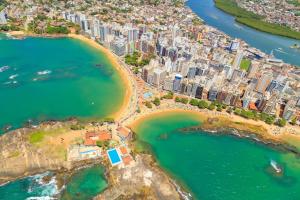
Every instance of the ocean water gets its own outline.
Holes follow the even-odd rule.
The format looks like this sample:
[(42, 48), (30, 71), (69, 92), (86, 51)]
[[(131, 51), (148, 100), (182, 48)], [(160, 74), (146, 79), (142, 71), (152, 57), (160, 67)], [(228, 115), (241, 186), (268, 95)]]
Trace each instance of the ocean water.
[[(213, 134), (201, 131), (196, 131), (186, 132), (181, 128), (195, 126), (201, 124), (195, 115), (184, 113), (173, 113), (144, 119), (141, 123), (134, 127), (135, 132), (138, 133), (138, 141), (137, 145), (139, 148), (143, 147), (151, 150), (162, 168), (166, 170), (177, 182), (181, 184), (190, 191), (194, 199), (209, 200), (239, 200), (243, 199), (252, 200), (300, 200), (300, 159), (291, 153), (281, 152), (264, 145), (245, 139), (241, 139), (233, 136), (222, 134)], [(283, 170), (283, 174), (277, 174), (271, 166), (271, 160), (275, 161)]]
[(29, 120), (35, 123), (46, 120), (54, 119), (59, 120), (71, 117), (77, 117), (83, 119), (103, 118), (108, 116), (117, 111), (121, 107), (125, 91), (123, 84), (119, 75), (104, 54), (93, 48), (78, 40), (67, 38), (29, 38), (22, 40), (18, 40), (10, 39), (2, 35), (0, 41), (0, 67), (8, 66), (8, 69), (0, 72), (0, 129), (4, 127), (11, 126), (15, 129), (20, 127)]
[(300, 50), (290, 48), (291, 45), (296, 44), (300, 44), (300, 40), (291, 39), (286, 37), (277, 36), (259, 31), (236, 22), (235, 21), (234, 17), (226, 13), (215, 7), (214, 0), (188, 0), (186, 4), (188, 6), (201, 18), (209, 25), (216, 28), (234, 38), (240, 38), (245, 41), (250, 45), (266, 53), (270, 54), (272, 50), (275, 57), (279, 58), (288, 63), (295, 65), (300, 66)]
[(86, 168), (85, 168), (78, 171), (62, 189), (58, 190), (56, 178), (54, 175), (51, 179), (48, 183), (44, 183), (43, 180), (44, 176), (53, 175), (51, 172), (48, 172), (41, 174), (14, 181), (4, 185), (0, 186), (0, 199), (3, 200), (51, 200), (55, 199), (72, 200), (87, 200), (91, 199), (95, 196), (101, 192), (107, 187), (107, 183), (104, 174), (104, 167), (98, 165)]
[(62, 194), (62, 200), (87, 200), (91, 199), (95, 196), (100, 193), (107, 187), (107, 183), (105, 179), (104, 172), (104, 168), (101, 166), (94, 166), (89, 168), (83, 169), (81, 170), (72, 177), (70, 181), (66, 186), (65, 189)]
[(54, 176), (48, 183), (43, 183), (43, 178), (48, 175), (51, 175), (50, 171), (45, 173), (29, 177), (12, 182), (9, 183), (0, 187), (0, 199), (3, 200), (48, 200), (53, 199), (53, 196), (58, 194), (59, 192), (56, 185), (56, 180)]

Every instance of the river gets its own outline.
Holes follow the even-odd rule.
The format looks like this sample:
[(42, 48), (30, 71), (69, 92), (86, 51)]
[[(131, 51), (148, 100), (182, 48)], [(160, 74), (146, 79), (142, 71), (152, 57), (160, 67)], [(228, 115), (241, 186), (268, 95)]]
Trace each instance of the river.
[(188, 0), (187, 4), (196, 14), (206, 22), (206, 24), (216, 28), (234, 38), (240, 38), (247, 42), (250, 45), (266, 53), (270, 54), (272, 50), (275, 57), (283, 60), (284, 62), (299, 66), (300, 66), (300, 50), (292, 49), (291, 50), (290, 46), (296, 43), (300, 44), (300, 41), (284, 37), (274, 35), (258, 31), (241, 24), (235, 22), (234, 17), (222, 11), (215, 7), (213, 0)]

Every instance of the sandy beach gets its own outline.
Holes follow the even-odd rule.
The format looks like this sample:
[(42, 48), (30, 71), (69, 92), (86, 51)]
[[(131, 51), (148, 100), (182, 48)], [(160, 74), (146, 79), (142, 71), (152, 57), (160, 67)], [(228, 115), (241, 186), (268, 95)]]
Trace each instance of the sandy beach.
[[(274, 125), (269, 125), (261, 121), (250, 120), (233, 114), (229, 114), (225, 112), (211, 111), (207, 110), (193, 109), (188, 105), (183, 106), (179, 104), (182, 107), (175, 107), (175, 102), (172, 108), (169, 107), (170, 104), (165, 104), (160, 107), (154, 108), (152, 110), (148, 109), (142, 110), (141, 113), (136, 115), (131, 119), (127, 121), (127, 126), (134, 129), (141, 123), (142, 123), (148, 119), (155, 118), (159, 116), (163, 116), (181, 114), (185, 114), (194, 115), (199, 122), (203, 122), (204, 129), (214, 129), (231, 128), (236, 129), (242, 131), (254, 133), (259, 137), (266, 141), (282, 143), (286, 143), (294, 146), (300, 149), (300, 132), (299, 127), (295, 126), (288, 125), (281, 128)], [(218, 119), (218, 122), (211, 124), (207, 123), (208, 119)]]
[(133, 91), (130, 78), (130, 74), (128, 73), (124, 67), (122, 67), (117, 57), (108, 49), (98, 43), (97, 42), (82, 35), (74, 34), (68, 34), (68, 37), (82, 41), (91, 46), (98, 49), (99, 50), (106, 55), (107, 58), (109, 59), (111, 63), (115, 68), (121, 77), (123, 84), (124, 82), (124, 87), (125, 91), (124, 100), (121, 107), (117, 112), (112, 114), (110, 117), (114, 118), (117, 122), (119, 120), (126, 115), (127, 109), (129, 106)]

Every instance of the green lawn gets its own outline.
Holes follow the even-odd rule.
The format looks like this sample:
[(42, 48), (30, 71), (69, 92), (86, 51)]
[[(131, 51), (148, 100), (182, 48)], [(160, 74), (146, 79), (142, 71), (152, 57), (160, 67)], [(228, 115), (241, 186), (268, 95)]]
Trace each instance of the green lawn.
[(45, 132), (43, 131), (37, 131), (35, 132), (34, 132), (29, 135), (29, 141), (31, 144), (35, 144), (40, 142), (44, 139), (45, 135)]
[(240, 64), (240, 69), (245, 70), (247, 72), (248, 71), (251, 64), (251, 61), (247, 59), (242, 59), (241, 66)]

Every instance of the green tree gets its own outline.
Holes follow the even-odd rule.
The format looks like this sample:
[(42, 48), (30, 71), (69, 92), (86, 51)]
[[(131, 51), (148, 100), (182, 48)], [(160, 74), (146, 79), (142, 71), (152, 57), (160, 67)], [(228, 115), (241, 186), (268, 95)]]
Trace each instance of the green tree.
[(147, 108), (151, 109), (152, 107), (152, 106), (151, 102), (147, 101), (146, 100), (145, 104)]
[(209, 110), (214, 110), (215, 108), (216, 107), (214, 103), (211, 103), (208, 107)]
[(194, 106), (198, 106), (199, 102), (197, 99), (191, 99), (189, 103), (190, 105)]
[(184, 104), (187, 104), (188, 102), (188, 98), (181, 98), (180, 102)]
[(160, 99), (157, 97), (156, 96), (153, 102), (154, 105), (159, 106), (160, 104)]
[(279, 119), (278, 119), (276, 124), (281, 127), (284, 127), (286, 125), (287, 121), (285, 119), (281, 118)]
[(201, 110), (202, 109), (208, 108), (208, 103), (206, 101), (202, 100), (200, 100), (198, 106)]
[(175, 102), (181, 102), (181, 99), (179, 97), (175, 97)]

